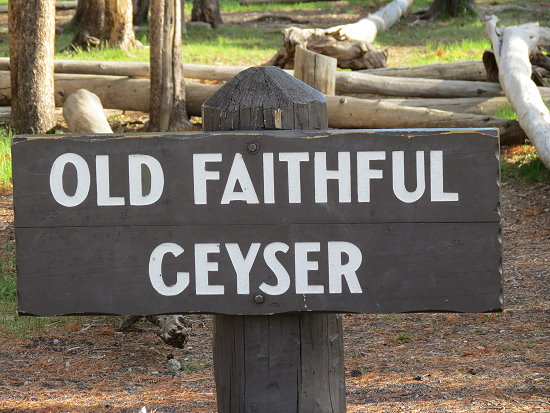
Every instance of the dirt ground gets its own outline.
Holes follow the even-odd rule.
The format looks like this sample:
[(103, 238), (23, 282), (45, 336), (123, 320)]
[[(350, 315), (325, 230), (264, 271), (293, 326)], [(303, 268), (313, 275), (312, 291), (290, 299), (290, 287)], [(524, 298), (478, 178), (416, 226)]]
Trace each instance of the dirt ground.
[[(509, 183), (502, 186), (504, 296), (505, 312), (490, 314), (444, 314), (344, 315), (347, 404), (349, 412), (494, 412), (550, 412), (549, 290), (550, 260), (550, 183)], [(216, 412), (211, 349), (212, 325), (210, 315), (189, 316), (194, 331), (184, 350), (170, 348), (155, 336), (155, 327), (143, 321), (127, 333), (116, 333), (119, 317), (73, 317), (21, 338), (0, 333), (0, 412)], [(3, 195), (0, 199), (0, 241), (13, 244), (12, 197)], [(169, 371), (167, 361), (175, 357), (182, 365), (182, 370), (176, 373)]]

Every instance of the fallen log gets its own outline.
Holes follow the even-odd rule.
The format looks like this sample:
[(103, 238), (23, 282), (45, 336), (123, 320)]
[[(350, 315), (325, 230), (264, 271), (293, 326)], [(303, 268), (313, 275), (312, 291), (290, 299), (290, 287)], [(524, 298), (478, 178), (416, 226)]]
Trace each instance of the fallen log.
[[(77, 1), (56, 1), (56, 9), (59, 10), (63, 10), (76, 9), (77, 7)], [(1, 6), (0, 7), (0, 13), (7, 13), (8, 11), (8, 7), (7, 5), (3, 5)]]
[[(54, 73), (67, 74), (79, 74), (111, 76), (143, 77), (150, 78), (150, 71), (149, 62), (118, 62), (104, 61), (54, 60)], [(227, 81), (240, 72), (248, 68), (248, 66), (232, 66), (210, 65), (184, 64), (184, 75), (188, 79)], [(0, 71), (10, 71), (10, 59), (5, 57), (0, 57)]]
[[(80, 89), (87, 89), (97, 95), (106, 109), (120, 109), (145, 112), (149, 112), (149, 101), (150, 83), (149, 79), (143, 78), (134, 79), (125, 77), (57, 74), (54, 76), (55, 100), (57, 107), (62, 107), (69, 95)], [(195, 82), (186, 82), (186, 93), (190, 98), (187, 107), (189, 115), (200, 116), (202, 103), (221, 86), (199, 84)], [(0, 72), (0, 105), (9, 106), (11, 98), (11, 89), (9, 72)]]
[[(432, 109), (393, 105), (382, 100), (371, 100), (340, 96), (328, 97), (327, 100), (329, 127), (346, 129), (363, 128), (415, 128), (428, 127), (432, 128), (465, 127), (498, 127), (501, 132), (501, 142), (506, 144), (523, 142), (525, 135), (516, 122), (495, 117), (439, 111)], [(149, 90), (150, 84), (148, 79), (132, 79), (121, 77), (75, 75), (55, 74), (56, 106), (62, 106), (67, 96), (79, 89), (84, 88), (98, 95), (105, 108), (131, 110), (149, 112)], [(222, 85), (208, 85), (191, 82), (186, 82), (187, 105), (188, 113), (193, 116), (201, 116), (201, 105)], [(0, 72), (0, 100), (9, 100), (10, 96), (9, 72)]]
[(383, 76), (418, 78), (453, 80), (476, 81), (486, 81), (486, 74), (484, 65), (482, 61), (474, 60), (469, 61), (448, 63), (443, 63), (429, 64), (411, 67), (392, 67), (363, 70), (357, 72)]
[(387, 29), (397, 22), (412, 4), (413, 0), (394, 0), (377, 12), (355, 23), (337, 26), (326, 29), (302, 29), (295, 27), (286, 28), (283, 32), (283, 45), (276, 54), (267, 64), (289, 69), (294, 67), (295, 46), (300, 46), (308, 50), (336, 58), (340, 68), (350, 68), (355, 70), (382, 67), (386, 66), (387, 52), (379, 52), (370, 44), (375, 38), (378, 32)]
[(516, 121), (499, 118), (494, 116), (456, 113), (424, 108), (393, 105), (382, 100), (375, 100), (336, 96), (332, 97), (328, 96), (327, 103), (329, 122), (329, 127), (344, 129), (360, 129), (365, 128), (369, 129), (398, 128), (450, 128), (495, 127), (500, 130), (500, 144), (522, 143), (526, 136)]
[(520, 124), (532, 143), (536, 148), (541, 161), (550, 169), (550, 113), (543, 101), (536, 86), (531, 80), (532, 67), (528, 56), (539, 44), (550, 45), (550, 28), (540, 27), (537, 22), (516, 26), (505, 27), (497, 30), (496, 24), (498, 20), (494, 15), (486, 20), (486, 30), (493, 46), (494, 55), (499, 69), (499, 80), (505, 93), (517, 114)]
[[(460, 81), (410, 78), (374, 75), (370, 73), (356, 72), (341, 72), (336, 72), (336, 94), (373, 94), (385, 96), (438, 98), (459, 97), (497, 96), (503, 95), (499, 85), (487, 82), (473, 81)], [(54, 65), (55, 73), (80, 74), (90, 74), (116, 76), (149, 77), (149, 64), (137, 62), (104, 62), (55, 60)], [(246, 66), (224, 66), (184, 64), (184, 72), (187, 79), (227, 81), (246, 68)], [(0, 70), (9, 70), (9, 58), (0, 58)], [(288, 71), (291, 75), (294, 71)]]
[(336, 78), (337, 92), (340, 94), (372, 94), (386, 96), (415, 97), (437, 98), (497, 96), (502, 94), (502, 90), (498, 84), (488, 82), (470, 81), (450, 80), (392, 77), (375, 75), (367, 73), (351, 72), (338, 72)]
[(101, 102), (97, 95), (84, 89), (80, 89), (68, 96), (63, 106), (63, 116), (68, 126), (70, 132), (75, 133), (113, 133), (105, 115)]
[[(419, 107), (423, 107), (459, 113), (484, 114), (492, 115), (499, 109), (511, 104), (505, 96), (499, 97), (463, 98), (412, 98), (394, 99), (392, 98), (384, 99), (384, 102), (402, 106)], [(549, 89), (542, 93), (544, 99), (550, 102), (550, 90)]]

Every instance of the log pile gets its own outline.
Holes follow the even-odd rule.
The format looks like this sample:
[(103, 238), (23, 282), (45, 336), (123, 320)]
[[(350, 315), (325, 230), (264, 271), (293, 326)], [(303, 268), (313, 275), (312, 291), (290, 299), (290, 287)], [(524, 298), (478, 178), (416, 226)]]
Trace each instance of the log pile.
[(296, 47), (301, 47), (323, 55), (329, 56), (337, 59), (337, 64), (339, 68), (356, 70), (386, 67), (387, 51), (377, 51), (371, 44), (379, 31), (386, 30), (397, 22), (407, 11), (411, 6), (414, 0), (394, 0), (375, 13), (364, 18), (354, 23), (323, 29), (318, 28), (304, 29), (293, 27), (286, 28), (283, 32), (283, 45), (268, 64), (282, 68), (289, 69), (294, 68), (294, 59)]
[[(480, 73), (485, 73), (479, 62), (464, 65), (452, 64), (427, 65), (416, 68), (397, 68), (359, 72), (335, 72), (335, 96), (327, 97), (329, 124), (330, 128), (385, 128), (496, 127), (500, 128), (503, 144), (522, 142), (526, 136), (518, 123), (493, 116), (496, 110), (509, 103), (498, 83), (480, 81)], [(80, 89), (87, 89), (98, 96), (104, 108), (149, 112), (149, 64), (137, 63), (55, 61), (55, 98), (57, 107), (62, 107), (68, 96)], [(201, 104), (219, 88), (221, 84), (204, 84), (189, 79), (225, 82), (244, 69), (240, 66), (183, 65), (186, 78), (187, 110), (190, 116), (201, 116)], [(0, 105), (9, 105), (11, 97), (9, 71), (9, 59), (1, 58), (0, 63)], [(550, 100), (550, 88), (540, 86), (538, 90), (543, 99)], [(411, 77), (420, 72), (425, 78)]]

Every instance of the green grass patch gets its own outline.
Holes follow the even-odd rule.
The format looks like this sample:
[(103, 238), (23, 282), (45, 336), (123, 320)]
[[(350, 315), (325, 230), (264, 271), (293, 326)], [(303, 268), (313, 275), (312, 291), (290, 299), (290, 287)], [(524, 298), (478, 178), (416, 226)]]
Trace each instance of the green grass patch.
[(7, 193), (11, 192), (12, 188), (12, 173), (11, 150), (11, 140), (12, 134), (10, 129), (4, 126), (5, 127), (0, 127), (0, 194)]
[(503, 153), (501, 164), (501, 178), (503, 182), (511, 181), (521, 179), (532, 182), (550, 182), (550, 170), (546, 168), (538, 156), (535, 147), (531, 145), (517, 145), (506, 149)]

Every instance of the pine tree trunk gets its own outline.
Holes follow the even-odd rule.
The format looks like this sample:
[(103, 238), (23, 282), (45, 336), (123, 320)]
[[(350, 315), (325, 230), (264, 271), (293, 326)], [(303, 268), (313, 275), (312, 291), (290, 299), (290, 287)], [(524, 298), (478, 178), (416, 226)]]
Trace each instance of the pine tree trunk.
[[(86, 49), (100, 45), (102, 39), (104, 26), (105, 4), (105, 0), (79, 0), (76, 13), (75, 18), (75, 22), (78, 26), (74, 37), (71, 43), (72, 47), (80, 47)], [(77, 22), (76, 20), (76, 16), (79, 16)]]
[(133, 26), (133, 13), (132, 0), (105, 0), (105, 18), (103, 35), (103, 39), (112, 47), (119, 47), (126, 50), (139, 46), (139, 42), (136, 41)]
[(55, 0), (43, 0), (31, 2), (26, 0), (9, 0), (9, 47), (11, 62), (11, 82), (12, 100), (11, 125), (17, 133), (45, 133), (51, 130), (56, 124), (54, 95), (54, 68), (53, 64), (55, 31)]
[(191, 21), (196, 22), (205, 22), (210, 24), (214, 28), (220, 27), (223, 23), (220, 10), (219, 0), (194, 0), (192, 10)]
[(433, 18), (444, 17), (458, 17), (458, 16), (471, 14), (475, 12), (475, 0), (433, 0), (430, 6), (428, 14)]
[(134, 26), (145, 24), (148, 20), (149, 9), (149, 5), (150, 1), (148, 0), (132, 0), (133, 6), (133, 22)]
[(150, 53), (150, 73), (151, 78), (150, 117), (149, 131), (178, 131), (193, 128), (188, 119), (185, 104), (185, 88), (183, 72), (183, 64), (181, 52), (181, 0), (152, 0), (151, 6)]

